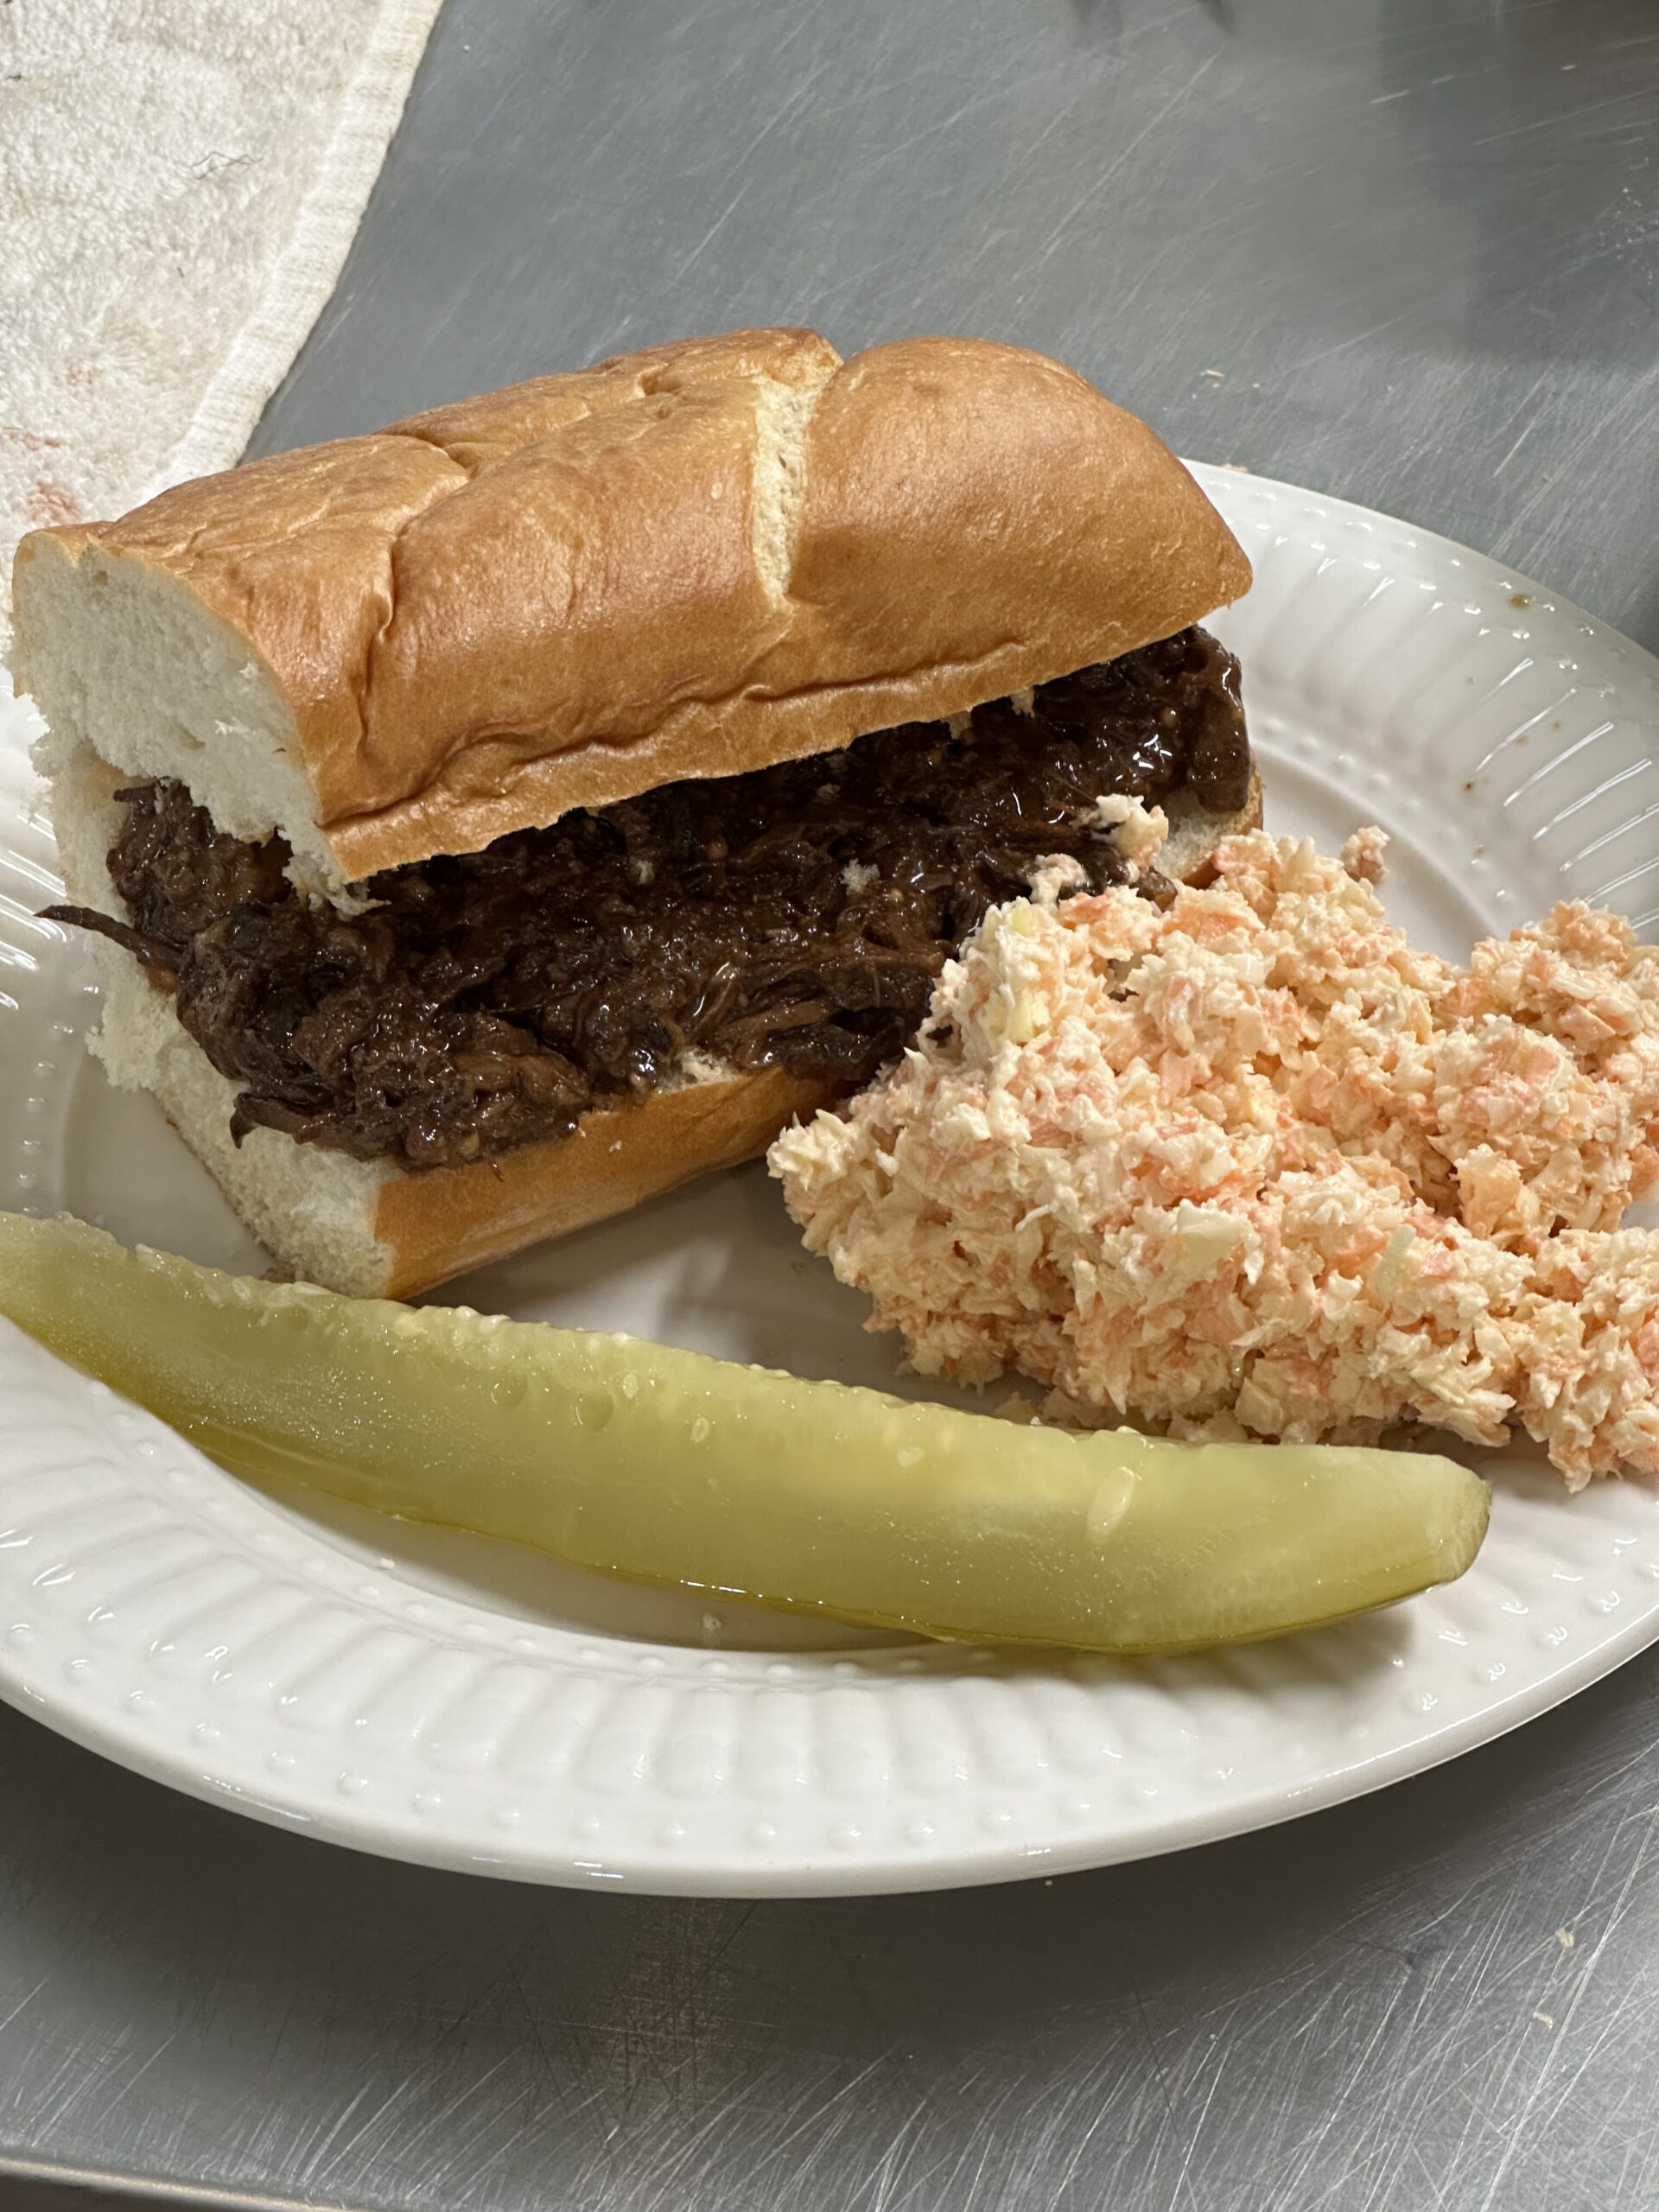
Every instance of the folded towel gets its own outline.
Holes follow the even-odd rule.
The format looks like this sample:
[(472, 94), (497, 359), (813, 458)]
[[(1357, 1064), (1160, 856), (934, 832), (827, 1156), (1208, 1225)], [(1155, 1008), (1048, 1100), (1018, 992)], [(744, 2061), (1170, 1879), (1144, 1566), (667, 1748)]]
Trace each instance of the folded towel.
[[(31, 526), (118, 513), (176, 480), (232, 464), (333, 288), (404, 105), (438, 0), (32, 0), (0, 8), (0, 579), (7, 586), (16, 539)], [(0, 680), (0, 741), (15, 741), (20, 724)]]

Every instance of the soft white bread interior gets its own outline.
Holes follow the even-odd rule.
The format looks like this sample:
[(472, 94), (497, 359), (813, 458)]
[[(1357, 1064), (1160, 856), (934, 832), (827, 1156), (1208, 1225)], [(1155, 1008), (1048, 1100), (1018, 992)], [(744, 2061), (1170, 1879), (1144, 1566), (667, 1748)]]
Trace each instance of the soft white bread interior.
[[(92, 1045), (115, 1085), (152, 1094), (249, 1230), (288, 1273), (353, 1295), (403, 1297), (634, 1205), (702, 1173), (760, 1155), (782, 1128), (833, 1100), (836, 1089), (772, 1071), (750, 1076), (702, 1063), (685, 1067), (678, 1084), (614, 1109), (588, 1114), (570, 1138), (527, 1146), (494, 1160), (415, 1173), (303, 1143), (269, 1128), (254, 1128), (238, 1147), (229, 1135), (236, 1090), (177, 1020), (174, 1001), (123, 948), (99, 936), (92, 939), (104, 992), (102, 1022)], [(124, 779), (86, 748), (56, 745), (51, 804), (67, 891), (72, 903), (123, 916), (105, 863), (121, 811), (112, 795)], [(1260, 823), (1260, 785), (1254, 783), (1247, 805), (1232, 817), (1201, 813), (1179, 793), (1169, 805), (1170, 835), (1157, 863), (1166, 874), (1201, 879), (1222, 836)]]
[(1213, 506), (1154, 434), (1070, 371), (1035, 353), (967, 339), (917, 339), (877, 347), (845, 362), (814, 333), (779, 328), (685, 341), (429, 411), (377, 434), (277, 456), (171, 490), (120, 521), (31, 533), (16, 561), (14, 677), (62, 743), (82, 743), (130, 776), (175, 777), (231, 835), (287, 838), (301, 885), (337, 900), (372, 871), (455, 852), (686, 776), (723, 776), (843, 745), (864, 732), (951, 715), (1172, 634), (1246, 589), (1249, 566)]

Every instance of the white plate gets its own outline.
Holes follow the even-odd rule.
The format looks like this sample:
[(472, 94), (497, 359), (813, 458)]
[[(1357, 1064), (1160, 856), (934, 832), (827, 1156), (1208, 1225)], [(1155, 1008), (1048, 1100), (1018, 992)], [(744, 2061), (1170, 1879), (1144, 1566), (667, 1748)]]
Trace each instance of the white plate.
[[(1482, 1743), (1597, 1678), (1659, 1636), (1659, 1500), (1631, 1485), (1604, 1484), (1571, 1503), (1534, 1461), (1506, 1454), (1488, 1544), (1464, 1581), (1382, 1615), (1269, 1645), (1147, 1665), (893, 1643), (611, 1584), (516, 1549), (256, 1494), (0, 1324), (0, 1694), (75, 1739), (189, 1792), (339, 1841), (415, 1860), (547, 1881), (710, 1894), (863, 1891), (953, 1885), (1102, 1864), (1222, 1837), (1363, 1791)], [(1412, 931), (1450, 955), (1569, 894), (1611, 904), (1648, 925), (1659, 916), (1659, 662), (1480, 556), (1341, 503), (1230, 472), (1200, 471), (1256, 563), (1250, 599), (1217, 625), (1241, 652), (1273, 827), (1313, 833), (1328, 849), (1367, 818), (1395, 836), (1389, 904)], [(119, 1232), (232, 1267), (261, 1264), (207, 1180), (147, 1104), (111, 1094), (79, 1041), (97, 1007), (84, 952), (31, 914), (53, 892), (51, 847), (12, 748), (0, 787), (0, 1204), (80, 1212)], [(473, 1279), (454, 1294), (486, 1308), (638, 1333), (847, 1380), (892, 1382), (892, 1344), (861, 1333), (861, 1304), (803, 1255), (765, 1173), (750, 1168)]]

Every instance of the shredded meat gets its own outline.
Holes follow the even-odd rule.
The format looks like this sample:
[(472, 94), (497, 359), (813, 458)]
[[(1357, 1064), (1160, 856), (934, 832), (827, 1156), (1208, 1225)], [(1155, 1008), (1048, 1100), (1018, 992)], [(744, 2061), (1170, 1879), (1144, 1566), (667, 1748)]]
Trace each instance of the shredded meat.
[(1217, 813), (1243, 804), (1251, 774), (1235, 660), (1197, 629), (1037, 689), (1027, 710), (1006, 699), (977, 709), (966, 728), (918, 724), (861, 738), (845, 750), (724, 779), (688, 780), (461, 855), (435, 859), (369, 879), (365, 909), (347, 915), (295, 891), (283, 840), (250, 844), (219, 834), (179, 782), (135, 785), (109, 866), (130, 921), (67, 907), (54, 914), (115, 938), (175, 988), (180, 1020), (239, 1090), (233, 1133), (268, 1125), (302, 1140), (419, 1168), (468, 1160), (569, 1130), (593, 1104), (659, 1086), (691, 1048), (750, 1070), (772, 1065), (855, 1086), (901, 1049), (921, 1020), (938, 969), (992, 905), (1024, 893), (1046, 856), (1071, 855), (1094, 891), (1123, 880), (1127, 871), (1096, 803), (1112, 794), (1154, 801), (1181, 786)]

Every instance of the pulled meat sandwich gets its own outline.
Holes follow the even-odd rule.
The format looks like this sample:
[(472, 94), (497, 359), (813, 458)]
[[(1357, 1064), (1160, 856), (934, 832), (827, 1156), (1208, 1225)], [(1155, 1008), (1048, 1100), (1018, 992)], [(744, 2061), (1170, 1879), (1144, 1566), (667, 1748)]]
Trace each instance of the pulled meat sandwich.
[(979, 340), (912, 339), (842, 360), (814, 334), (779, 328), (686, 341), (432, 410), (376, 434), (279, 456), (172, 490), (117, 523), (35, 532), (16, 556), (15, 679), (36, 701), (69, 902), (51, 912), (97, 934), (105, 995), (98, 1051), (115, 1082), (153, 1092), (257, 1237), (295, 1272), (353, 1294), (403, 1295), (762, 1150), (788, 1120), (868, 1080), (915, 1032), (939, 968), (992, 903), (1024, 893), (1041, 861), (1066, 855), (1096, 889), (1127, 878), (1115, 830), (1132, 798), (1162, 807), (1172, 825), (1160, 867), (1192, 878), (1223, 836), (1260, 817), (1234, 659), (1195, 623), (1249, 587), (1245, 557), (1197, 485), (1150, 431), (1052, 359)]

